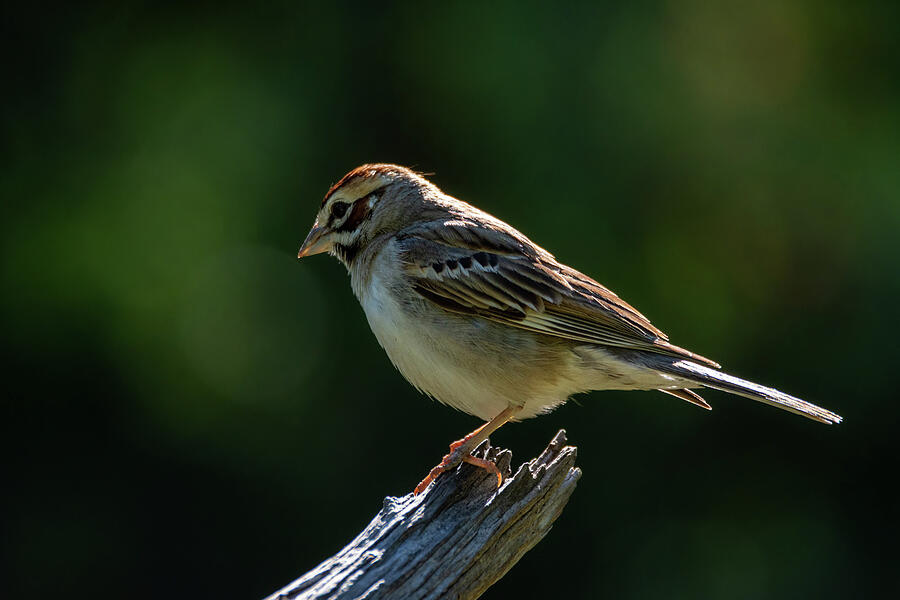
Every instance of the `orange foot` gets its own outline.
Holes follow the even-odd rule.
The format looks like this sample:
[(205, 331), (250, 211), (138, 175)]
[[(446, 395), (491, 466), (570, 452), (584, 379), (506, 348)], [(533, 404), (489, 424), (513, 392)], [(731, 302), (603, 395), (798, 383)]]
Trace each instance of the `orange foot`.
[(414, 494), (418, 495), (427, 488), (429, 484), (433, 481), (442, 473), (454, 467), (462, 461), (483, 468), (497, 476), (498, 488), (502, 483), (502, 475), (496, 465), (491, 461), (471, 456), (472, 451), (493, 432), (514, 416), (522, 407), (510, 406), (503, 410), (494, 418), (463, 438), (450, 444), (450, 453), (444, 456), (442, 462), (431, 470), (427, 476), (414, 488)]
[(499, 469), (493, 461), (475, 457), (468, 454), (464, 456), (460, 457), (455, 451), (458, 446), (454, 447), (457, 444), (461, 445), (461, 441), (451, 445), (451, 453), (445, 455), (441, 463), (434, 467), (429, 473), (414, 489), (414, 495), (417, 495), (424, 491), (440, 474), (456, 466), (460, 461), (469, 463), (482, 468), (496, 475), (498, 488), (502, 483), (502, 475)]

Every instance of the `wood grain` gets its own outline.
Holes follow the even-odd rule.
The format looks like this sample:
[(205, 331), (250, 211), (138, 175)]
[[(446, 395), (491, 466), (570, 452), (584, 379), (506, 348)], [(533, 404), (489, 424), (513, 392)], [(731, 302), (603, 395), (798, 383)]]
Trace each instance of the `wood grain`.
[(493, 460), (504, 474), (504, 484), (498, 490), (495, 477), (481, 469), (465, 464), (443, 475), (422, 494), (386, 498), (381, 510), (364, 530), (342, 550), (293, 582), (270, 596), (265, 600), (333, 600), (401, 598), (405, 599), (476, 598), (508, 572), (520, 558), (547, 534), (565, 506), (581, 474), (575, 466), (576, 448), (566, 445), (565, 430), (560, 430), (541, 455), (521, 465), (513, 476), (510, 471), (511, 451), (491, 448), (486, 441), (473, 454)]

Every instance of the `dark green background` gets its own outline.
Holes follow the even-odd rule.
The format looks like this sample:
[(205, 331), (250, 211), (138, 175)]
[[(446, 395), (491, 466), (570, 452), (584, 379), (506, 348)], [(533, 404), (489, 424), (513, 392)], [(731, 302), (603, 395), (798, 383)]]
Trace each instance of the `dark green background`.
[(593, 392), (543, 418), (503, 428), (493, 439), (523, 459), (534, 455), (563, 426), (578, 449), (584, 477), (553, 532), (484, 597), (648, 598), (886, 598), (896, 594), (898, 297), (900, 290), (900, 13), (895, 2), (671, 2), (554, 6), (521, 4), (300, 6), (292, 1), (249, 10), (213, 3), (193, 8), (134, 2), (98, 8), (36, 6), (7, 14), (2, 126), (2, 218), (3, 472), (0, 596), (6, 597), (257, 598), (270, 593), (339, 549), (371, 519), (385, 495), (403, 495), (476, 420), (421, 397), (395, 372), (371, 334), (341, 266), (325, 256), (298, 263), (294, 256), (329, 185), (361, 162), (390, 161), (429, 171), (440, 187), (495, 214), (636, 305), (677, 343), (720, 361), (729, 371), (804, 397), (845, 415), (845, 424), (830, 427), (710, 390), (711, 414), (657, 393)]

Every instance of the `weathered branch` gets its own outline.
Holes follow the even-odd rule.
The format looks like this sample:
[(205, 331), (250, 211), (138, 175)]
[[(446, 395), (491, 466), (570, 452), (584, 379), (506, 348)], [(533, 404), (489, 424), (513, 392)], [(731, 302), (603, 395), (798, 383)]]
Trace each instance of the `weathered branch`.
[(384, 598), (427, 599), (447, 598), (474, 599), (502, 577), (520, 558), (546, 535), (566, 504), (581, 474), (575, 466), (576, 448), (566, 445), (565, 431), (561, 430), (540, 456), (522, 465), (514, 476), (510, 476), (511, 451), (490, 448), (486, 441), (473, 453), (494, 460), (505, 476), (503, 485), (497, 490), (495, 477), (482, 469), (466, 464), (439, 477), (435, 484), (419, 496), (387, 497), (379, 514), (347, 547), (265, 600), (361, 599), (372, 600)]

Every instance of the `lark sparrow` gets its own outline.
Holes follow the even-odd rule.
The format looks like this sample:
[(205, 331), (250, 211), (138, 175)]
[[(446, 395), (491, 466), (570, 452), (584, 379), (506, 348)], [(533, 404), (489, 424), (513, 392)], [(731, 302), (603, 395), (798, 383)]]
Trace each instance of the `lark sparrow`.
[(722, 373), (717, 363), (675, 345), (643, 315), (601, 284), (562, 263), (508, 224), (441, 191), (421, 175), (395, 164), (370, 164), (353, 169), (327, 192), (298, 258), (329, 251), (349, 269), (352, 288), (362, 306), (371, 329), (397, 369), (416, 388), (435, 399), (487, 421), (482, 427), (451, 445), (451, 451), (415, 489), (418, 494), (441, 472), (465, 460), (499, 474), (495, 464), (470, 456), (472, 450), (505, 422), (529, 418), (550, 411), (576, 393), (592, 390), (659, 390), (707, 409), (711, 408), (692, 388), (708, 387), (740, 395), (825, 423), (840, 423), (839, 415), (779, 391)]

